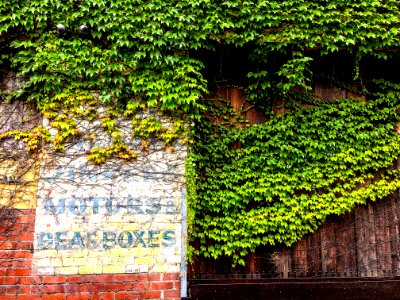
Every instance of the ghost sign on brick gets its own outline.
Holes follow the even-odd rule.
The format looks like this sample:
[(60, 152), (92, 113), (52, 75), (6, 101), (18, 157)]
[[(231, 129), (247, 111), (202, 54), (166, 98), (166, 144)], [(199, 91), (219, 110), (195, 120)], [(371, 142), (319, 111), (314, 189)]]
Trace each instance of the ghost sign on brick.
[(183, 162), (187, 151), (178, 149), (171, 154), (160, 150), (138, 158), (135, 162), (112, 161), (100, 166), (89, 164), (84, 156), (76, 155), (70, 149), (70, 155), (58, 156), (54, 154), (50, 159), (41, 161), (37, 202), (35, 231), (34, 258), (33, 263), (37, 274), (85, 274), (151, 272), (179, 272), (181, 260), (181, 220), (180, 211), (183, 181)]

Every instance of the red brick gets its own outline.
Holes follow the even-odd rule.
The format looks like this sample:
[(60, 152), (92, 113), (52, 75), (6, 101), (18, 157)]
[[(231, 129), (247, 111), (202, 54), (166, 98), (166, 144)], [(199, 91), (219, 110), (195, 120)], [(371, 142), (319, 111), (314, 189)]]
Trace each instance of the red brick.
[(0, 249), (0, 259), (5, 259), (13, 257), (13, 255), (15, 251), (6, 249), (1, 249), (1, 246)]
[[(0, 225), (0, 244), (2, 244), (8, 241), (10, 241), (17, 240), (19, 235), (20, 234), (9, 230), (12, 228), (8, 228), (2, 227)], [(6, 231), (8, 232), (5, 232)]]
[(79, 288), (80, 292), (100, 292), (104, 291), (104, 284), (101, 284), (97, 283), (95, 284), (92, 283), (88, 284), (81, 284)]
[(151, 281), (159, 281), (160, 279), (160, 274), (158, 273), (149, 273), (151, 274), (145, 273), (140, 273), (138, 277), (138, 280), (141, 281), (146, 281), (144, 280)]
[(150, 288), (150, 282), (146, 281), (142, 281), (144, 282), (139, 282), (137, 286), (137, 288), (139, 291), (144, 290), (149, 290)]
[(31, 250), (24, 250), (20, 251), (15, 251), (14, 254), (14, 256), (12, 257), (17, 258), (25, 258), (32, 259), (32, 254)]
[(150, 286), (150, 290), (167, 290), (175, 288), (173, 282), (151, 282)]
[(16, 260), (13, 260), (12, 265), (13, 268), (25, 268), (31, 264), (31, 260), (29, 259), (20, 259)]
[(42, 294), (42, 300), (64, 300), (66, 299), (66, 295), (62, 294), (56, 294), (48, 295), (44, 294), (43, 296)]
[(6, 268), (10, 268), (14, 265), (13, 264), (12, 260), (0, 260), (0, 267)]
[(17, 295), (17, 300), (40, 300), (42, 299), (41, 295), (24, 294), (19, 294), (21, 295)]
[(32, 258), (32, 254), (30, 250), (7, 250), (9, 251), (0, 252), (0, 257), (3, 258), (14, 258), (12, 259), (19, 258), (26, 258), (30, 259)]
[(91, 282), (89, 283), (96, 282), (100, 282), (104, 281), (102, 279), (102, 275), (81, 275), (81, 280), (83, 280), (83, 282)]
[(28, 214), (24, 215), (18, 217), (18, 222), (21, 223), (26, 223), (31, 224), (35, 222), (35, 215), (33, 214)]
[(113, 283), (105, 284), (104, 289), (104, 291), (120, 291), (135, 290), (139, 289), (138, 284), (135, 282), (131, 283)]
[(1, 240), (0, 244), (2, 244), (4, 242), (8, 241), (12, 238), (12, 234), (11, 232), (3, 233), (8, 230), (8, 229), (2, 226), (0, 226), (0, 232), (2, 232), (2, 234), (0, 234), (0, 242)]
[(99, 275), (68, 275), (70, 276), (65, 276), (66, 280), (66, 282), (71, 283), (85, 283), (90, 282), (88, 283), (95, 282), (103, 282), (103, 280), (102, 278), (98, 278)]
[(91, 298), (91, 294), (89, 293), (78, 293), (74, 294), (70, 294), (66, 295), (66, 300), (90, 300)]
[(100, 293), (99, 295), (99, 299), (102, 300), (114, 300), (114, 293), (112, 292), (108, 292), (104, 293)]
[(66, 280), (66, 282), (71, 283), (75, 283), (86, 282), (87, 278), (86, 280), (85, 276), (73, 275), (71, 276), (65, 276)]
[(20, 209), (16, 210), (14, 208), (12, 212), (14, 216), (18, 217), (28, 215), (35, 215), (35, 209)]
[(179, 273), (165, 273), (167, 274), (163, 274), (163, 280), (167, 281), (168, 280), (179, 280), (180, 276)]
[(30, 293), (31, 289), (31, 287), (26, 285), (23, 286), (19, 285), (10, 285), (6, 287), (6, 293), (9, 294), (21, 293), (23, 294)]
[(158, 291), (147, 291), (145, 292), (139, 292), (139, 295), (141, 299), (149, 299), (151, 298), (156, 299), (160, 299), (161, 295), (162, 294)]
[(65, 288), (64, 285), (35, 285), (37, 286), (32, 286), (32, 293), (36, 293), (41, 294), (41, 293), (45, 294), (58, 293), (63, 293), (65, 292)]
[(103, 282), (101, 283), (108, 282), (113, 282), (113, 275), (111, 274), (103, 274), (99, 275), (85, 275), (85, 281), (90, 282)]
[(4, 280), (4, 284), (6, 285), (10, 285), (17, 284), (18, 282), (18, 277), (5, 277)]
[(22, 233), (18, 235), (18, 240), (23, 241), (32, 241), (34, 236), (32, 231), (31, 233), (27, 232), (29, 233)]
[(24, 285), (29, 285), (34, 283), (34, 278), (32, 277), (23, 277), (19, 278), (19, 284)]
[(66, 280), (65, 276), (45, 276), (43, 277), (42, 278), (42, 283), (65, 283), (66, 281)]
[(80, 285), (78, 284), (65, 284), (64, 287), (65, 289), (65, 293), (73, 293), (75, 294), (80, 292)]
[(14, 250), (20, 249), (31, 250), (33, 247), (33, 242), (31, 241), (21, 241), (17, 240), (12, 242), (12, 245), (11, 249), (16, 249)]
[(33, 278), (33, 283), (36, 284), (41, 284), (41, 277), (40, 276), (31, 277)]
[(29, 285), (19, 285), (19, 293), (30, 293), (31, 291), (31, 286)]
[(115, 300), (130, 299), (139, 299), (139, 296), (137, 292), (117, 292), (114, 297)]
[(110, 282), (114, 282), (114, 275), (110, 274), (105, 274), (101, 276), (98, 280), (101, 280), (101, 282), (105, 282), (106, 283)]
[(8, 271), (7, 269), (6, 275), (9, 276), (26, 276), (30, 275), (30, 269), (9, 269)]
[(1, 296), (1, 300), (15, 300), (15, 295), (6, 295), (2, 294)]
[(31, 232), (33, 232), (34, 227), (30, 224), (24, 223), (16, 223), (9, 229), (15, 232), (14, 235), (24, 236), (24, 234)]
[(180, 298), (180, 290), (167, 290), (169, 291), (164, 291), (164, 298), (168, 299), (169, 298), (181, 299)]
[(6, 286), (5, 285), (1, 285), (0, 288), (0, 295), (2, 295), (6, 293)]
[(13, 243), (10, 241), (4, 241), (0, 242), (0, 249), (3, 250), (9, 250), (13, 249)]
[(113, 281), (121, 282), (125, 282), (125, 281), (129, 282), (133, 281), (137, 281), (138, 277), (137, 274), (114, 274), (113, 277)]

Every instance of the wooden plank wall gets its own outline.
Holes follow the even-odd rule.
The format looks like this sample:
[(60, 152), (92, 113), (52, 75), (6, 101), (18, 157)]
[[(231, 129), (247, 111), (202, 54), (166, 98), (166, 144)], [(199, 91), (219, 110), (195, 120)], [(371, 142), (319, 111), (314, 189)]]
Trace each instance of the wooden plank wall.
[(290, 248), (260, 249), (248, 256), (246, 266), (240, 267), (232, 267), (232, 261), (228, 259), (215, 260), (202, 258), (196, 258), (189, 269), (190, 278), (267, 278), (321, 278), (334, 277), (338, 278), (351, 277), (393, 277), (400, 276), (400, 198), (398, 192), (389, 197), (378, 202), (359, 207), (353, 211), (341, 216), (330, 217), (319, 230), (306, 236)]
[(281, 278), (324, 277), (392, 277), (400, 275), (399, 257), (400, 253), (399, 244), (400, 240), (399, 231), (400, 201), (397, 193), (384, 200), (359, 207), (354, 211), (342, 216), (329, 218), (319, 230), (312, 234), (308, 235), (289, 249), (278, 250), (276, 256), (282, 258), (276, 261), (277, 271)]
[[(247, 278), (261, 278), (266, 277), (275, 278), (356, 277), (394, 277), (400, 275), (400, 207), (399, 192), (378, 202), (359, 207), (343, 216), (330, 217), (319, 230), (312, 234), (306, 236), (290, 248), (260, 249), (248, 256), (246, 266), (233, 268), (229, 259), (221, 259), (217, 261), (201, 258), (195, 259), (189, 270), (191, 278), (212, 278), (220, 276), (233, 276), (241, 274), (245, 274)], [(247, 105), (243, 93), (234, 88), (221, 88), (218, 95), (231, 101), (233, 108), (238, 112)], [(355, 96), (340, 90), (327, 84), (317, 84), (314, 91), (316, 95), (327, 100)], [(262, 123), (266, 121), (265, 115), (253, 109), (247, 110), (244, 116), (252, 123)], [(280, 107), (275, 113), (283, 113), (285, 109)]]

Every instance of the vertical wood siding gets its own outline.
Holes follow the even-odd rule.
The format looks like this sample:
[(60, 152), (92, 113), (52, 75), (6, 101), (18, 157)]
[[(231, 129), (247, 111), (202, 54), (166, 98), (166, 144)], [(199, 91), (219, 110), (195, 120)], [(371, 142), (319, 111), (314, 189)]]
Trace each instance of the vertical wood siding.
[[(195, 258), (190, 271), (191, 278), (237, 277), (256, 278), (264, 277), (275, 278), (345, 277), (394, 277), (400, 275), (400, 207), (399, 194), (395, 193), (389, 197), (378, 202), (358, 207), (353, 211), (341, 216), (332, 216), (315, 232), (304, 237), (290, 248), (280, 247), (259, 249), (247, 257), (246, 267), (232, 267), (232, 262), (228, 259), (224, 258), (217, 261), (201, 258)], [(234, 88), (220, 88), (218, 95), (229, 100), (236, 112), (248, 107), (242, 92)], [(317, 84), (314, 91), (316, 95), (327, 100), (331, 100), (337, 98), (352, 97), (356, 95), (342, 91), (328, 84)], [(250, 108), (244, 115), (252, 124), (266, 122), (265, 114)], [(280, 106), (273, 109), (277, 114), (285, 112), (280, 103), (276, 103)], [(366, 100), (360, 96), (361, 101)]]

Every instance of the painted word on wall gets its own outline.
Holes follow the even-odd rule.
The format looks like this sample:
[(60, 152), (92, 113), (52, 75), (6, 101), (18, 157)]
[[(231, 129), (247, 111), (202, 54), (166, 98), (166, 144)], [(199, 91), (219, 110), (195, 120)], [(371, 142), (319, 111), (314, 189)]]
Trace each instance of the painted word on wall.
[[(34, 256), (33, 263), (37, 274), (89, 274), (112, 273), (153, 272), (179, 272), (181, 260), (181, 219), (180, 210), (182, 194), (183, 172), (173, 176), (169, 175), (163, 176), (156, 172), (154, 176), (148, 172), (149, 165), (160, 165), (159, 157), (153, 162), (149, 159), (142, 163), (136, 162), (116, 166), (112, 165), (104, 167), (88, 166), (87, 160), (80, 158), (63, 160), (54, 168), (44, 167), (40, 169), (36, 214)], [(163, 169), (168, 169), (168, 160), (177, 160), (168, 156), (174, 154), (165, 154)]]

